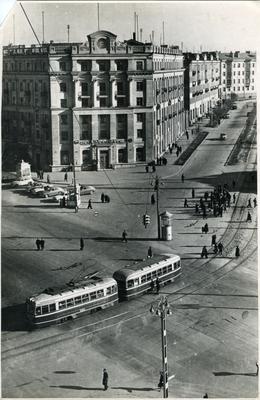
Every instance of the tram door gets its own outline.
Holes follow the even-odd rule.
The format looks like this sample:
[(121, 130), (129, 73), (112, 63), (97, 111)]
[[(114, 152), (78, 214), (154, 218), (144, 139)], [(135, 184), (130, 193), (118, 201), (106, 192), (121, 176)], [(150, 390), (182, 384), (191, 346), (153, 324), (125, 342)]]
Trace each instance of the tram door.
[(100, 152), (100, 169), (105, 169), (109, 168), (109, 154), (108, 150), (103, 150), (101, 151)]

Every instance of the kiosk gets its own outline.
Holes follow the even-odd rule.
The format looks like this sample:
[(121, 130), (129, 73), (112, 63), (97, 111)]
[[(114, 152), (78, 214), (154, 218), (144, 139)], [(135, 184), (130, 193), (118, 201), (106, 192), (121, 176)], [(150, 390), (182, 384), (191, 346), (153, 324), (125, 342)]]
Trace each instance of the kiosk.
[(160, 214), (161, 228), (161, 234), (162, 240), (169, 241), (173, 240), (172, 239), (172, 217), (174, 215), (166, 211)]

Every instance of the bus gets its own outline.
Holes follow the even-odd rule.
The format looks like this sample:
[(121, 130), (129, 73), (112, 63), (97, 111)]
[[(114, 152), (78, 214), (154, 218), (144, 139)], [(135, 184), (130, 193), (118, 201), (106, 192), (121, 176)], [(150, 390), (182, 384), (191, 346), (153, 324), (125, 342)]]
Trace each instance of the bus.
[(121, 269), (114, 272), (113, 277), (116, 281), (118, 286), (119, 301), (130, 300), (135, 297), (145, 293), (151, 290), (151, 281), (155, 283), (158, 277), (161, 286), (175, 281), (181, 274), (181, 261), (179, 255), (169, 254), (161, 254), (159, 255), (155, 255), (151, 258), (148, 258), (140, 262), (137, 262), (131, 265), (128, 265)]
[(46, 288), (42, 293), (27, 298), (26, 303), (26, 312), (29, 323), (32, 327), (44, 327), (53, 324), (61, 323), (67, 320), (73, 319), (84, 313), (89, 313), (110, 307), (118, 303), (118, 291), (116, 281), (112, 278), (103, 278), (95, 276), (86, 277), (79, 281), (72, 281), (61, 287)]

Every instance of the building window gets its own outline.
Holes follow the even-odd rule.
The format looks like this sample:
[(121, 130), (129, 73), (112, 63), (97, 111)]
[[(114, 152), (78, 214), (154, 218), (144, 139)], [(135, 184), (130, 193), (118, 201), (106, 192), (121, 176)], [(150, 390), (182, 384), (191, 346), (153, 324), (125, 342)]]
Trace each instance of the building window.
[(66, 125), (68, 124), (68, 116), (66, 114), (62, 114), (60, 117), (61, 121), (61, 124)]
[(234, 69), (236, 66), (235, 62), (233, 65)]
[(137, 115), (136, 113), (137, 118), (137, 122), (143, 122), (143, 114), (142, 113), (138, 113)]
[(144, 138), (144, 133), (143, 129), (137, 129), (137, 138), (145, 139)]
[(82, 106), (83, 108), (87, 108), (91, 107), (90, 100), (89, 98), (82, 98)]
[(117, 70), (122, 71), (123, 71), (127, 70), (128, 65), (128, 61), (126, 60), (115, 60), (115, 62), (117, 66)]
[(238, 79), (238, 84), (240, 84), (240, 79)]
[(223, 80), (223, 84), (225, 84), (225, 82), (227, 81)]
[(107, 98), (100, 98), (100, 107), (107, 107), (108, 106), (107, 102)]
[(66, 63), (65, 62), (60, 62), (59, 64), (61, 72), (62, 71), (66, 71)]
[(145, 157), (144, 148), (136, 148), (136, 162), (140, 162), (145, 161)]
[(139, 91), (143, 91), (143, 82), (136, 82), (136, 90)]
[(62, 92), (66, 92), (66, 83), (62, 82), (61, 84), (60, 82), (60, 91)]
[(99, 70), (102, 71), (109, 71), (110, 67), (110, 61), (108, 60), (102, 60), (104, 61), (99, 61), (97, 62), (99, 66)]
[(254, 75), (254, 71), (252, 71), (252, 75)]
[(80, 140), (91, 140), (92, 138), (91, 132), (88, 130), (82, 130), (80, 136)]
[(127, 152), (125, 148), (123, 149), (119, 149), (118, 152), (118, 163), (127, 163)]
[(38, 82), (35, 82), (35, 91), (38, 91)]
[(240, 71), (238, 71), (238, 75), (240, 75)]
[(136, 70), (143, 70), (143, 61), (137, 61), (136, 64)]
[(237, 90), (235, 89), (237, 88), (233, 87), (233, 91)]
[(83, 97), (85, 95), (87, 95), (88, 91), (88, 84), (84, 82), (81, 83), (81, 89)]
[(235, 72), (234, 70), (233, 75), (236, 75), (236, 71)]
[(82, 155), (82, 160), (83, 164), (91, 164), (92, 162), (92, 154), (91, 149), (86, 149), (88, 150), (83, 150)]
[(117, 129), (117, 139), (126, 139), (127, 137), (127, 133), (125, 129)]
[(62, 99), (60, 100), (61, 108), (66, 108), (67, 106), (67, 99)]
[(136, 102), (137, 102), (137, 106), (143, 106), (143, 98), (141, 97), (137, 97)]
[(70, 164), (69, 159), (69, 152), (67, 151), (61, 151), (60, 155), (61, 161), (61, 165), (66, 165)]
[(237, 90), (240, 91), (240, 87), (238, 87)]
[(36, 139), (40, 139), (40, 134), (39, 130), (36, 130)]
[(117, 94), (119, 95), (123, 95), (124, 93), (124, 91), (123, 82), (117, 82)]
[(253, 85), (251, 89), (254, 90), (254, 86)]
[(106, 95), (106, 84), (105, 82), (101, 82), (99, 83), (100, 95)]
[(91, 69), (91, 61), (84, 61), (86, 62), (82, 62), (81, 65), (81, 71), (90, 71)]
[(233, 81), (234, 85), (236, 82), (236, 80), (234, 78)]
[(226, 74), (224, 70), (223, 75), (224, 77)]
[(240, 63), (238, 63), (238, 68), (240, 68)]
[(61, 141), (68, 141), (68, 131), (61, 131)]

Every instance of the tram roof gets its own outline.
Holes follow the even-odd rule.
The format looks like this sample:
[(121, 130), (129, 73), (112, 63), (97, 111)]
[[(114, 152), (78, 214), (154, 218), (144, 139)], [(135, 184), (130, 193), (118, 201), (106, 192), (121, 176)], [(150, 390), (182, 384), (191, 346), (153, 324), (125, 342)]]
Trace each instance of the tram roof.
[(106, 286), (110, 284), (115, 286), (116, 282), (113, 278), (109, 277), (100, 277), (94, 276), (90, 278), (86, 277), (81, 280), (73, 282), (68, 283), (58, 287), (50, 287), (46, 289), (42, 292), (34, 295), (30, 297), (30, 300), (38, 301), (39, 302), (48, 300), (52, 299), (53, 301), (57, 298), (60, 299), (60, 296), (63, 295), (67, 297), (74, 296), (82, 294), (82, 289), (89, 289), (90, 292), (92, 288), (97, 290), (103, 287), (104, 284)]
[(116, 279), (125, 279), (129, 277), (131, 275), (139, 271), (142, 272), (149, 272), (151, 268), (156, 267), (159, 263), (163, 261), (167, 261), (170, 259), (175, 258), (177, 262), (180, 258), (178, 255), (172, 254), (157, 254), (159, 255), (155, 255), (151, 258), (148, 258), (143, 260), (139, 262), (136, 262), (130, 265), (127, 265), (123, 268), (114, 272), (113, 277)]

